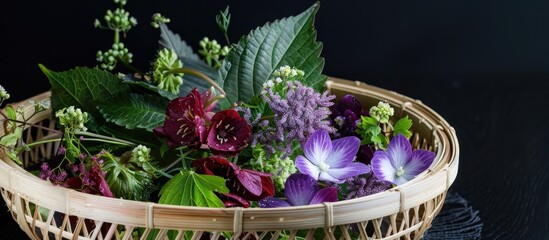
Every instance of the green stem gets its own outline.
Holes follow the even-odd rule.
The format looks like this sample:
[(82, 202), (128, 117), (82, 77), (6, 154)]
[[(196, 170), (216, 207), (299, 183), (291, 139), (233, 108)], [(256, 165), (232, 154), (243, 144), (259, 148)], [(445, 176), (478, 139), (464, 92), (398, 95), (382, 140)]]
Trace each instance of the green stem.
[(54, 138), (56, 139), (51, 139), (47, 140), (37, 141), (32, 143), (26, 144), (27, 147), (31, 147), (42, 144), (53, 142), (57, 142), (61, 140), (61, 138)]
[(132, 146), (136, 146), (137, 144), (132, 142), (116, 138), (106, 136), (94, 133), (88, 132), (77, 132), (78, 135), (80, 135), (93, 137), (95, 137), (88, 140), (95, 140), (103, 142), (116, 144)]
[(274, 115), (266, 115), (268, 116), (264, 116), (260, 118), (260, 122), (262, 120), (273, 119), (274, 117)]
[(5, 120), (23, 124), (23, 125), (27, 125), (38, 128), (45, 130), (47, 130), (54, 133), (62, 134), (62, 132), (57, 130), (42, 126), (43, 125), (40, 125), (29, 123), (25, 121), (21, 121), (16, 119), (11, 119), (6, 116), (2, 111), (0, 111), (0, 115), (2, 115), (3, 116)]
[[(186, 156), (194, 151), (194, 149), (190, 149), (182, 154), (182, 157), (181, 157), (177, 159), (161, 170), (161, 171), (166, 172), (167, 172), (172, 168), (179, 162), (183, 160), (185, 160)], [(184, 167), (186, 167), (184, 163), (183, 166)]]
[(231, 44), (228, 36), (226, 32), (225, 35), (224, 33), (227, 43), (228, 46), (231, 46)]
[(167, 72), (172, 73), (180, 73), (189, 74), (195, 76), (204, 80), (210, 84), (219, 91), (222, 95), (226, 96), (226, 94), (224, 90), (214, 81), (206, 75), (199, 71), (198, 70), (186, 67), (182, 67), (184, 68), (178, 68), (172, 69)]
[(127, 68), (134, 72), (138, 73), (143, 76), (145, 76), (145, 73), (144, 73), (126, 61), (120, 57), (117, 57), (117, 60), (123, 65)]
[(119, 43), (120, 35), (120, 30), (116, 29), (113, 31), (115, 32), (114, 35), (114, 42), (115, 44)]

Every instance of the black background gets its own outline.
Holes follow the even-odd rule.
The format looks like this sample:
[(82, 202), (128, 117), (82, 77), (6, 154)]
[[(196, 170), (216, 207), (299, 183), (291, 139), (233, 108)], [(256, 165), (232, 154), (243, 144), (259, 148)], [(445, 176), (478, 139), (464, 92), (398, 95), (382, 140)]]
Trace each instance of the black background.
[[(549, 1), (472, 1), (367, 1), (355, 0), (351, 1), (322, 1), (315, 24), (318, 32), (318, 40), (324, 43), (322, 55), (326, 60), (324, 74), (363, 82), (395, 91), (420, 100), (443, 116), (457, 131), (461, 149), (461, 158), (458, 177), (452, 188), (468, 200), (473, 208), (478, 210), (483, 224), (482, 235), (484, 239), (548, 239), (549, 219), (549, 134), (547, 125), (549, 96)], [(13, 100), (22, 100), (49, 89), (49, 83), (37, 66), (40, 62), (54, 71), (67, 70), (75, 66), (95, 66), (95, 51), (108, 49), (112, 43), (112, 32), (93, 28), (93, 19), (102, 17), (107, 9), (115, 9), (110, 1), (84, 0), (56, 0), (52, 1), (1, 1), (0, 6), (0, 71), (0, 84), (10, 92)], [(134, 64), (143, 70), (148, 68), (158, 46), (158, 30), (150, 27), (149, 20), (153, 13), (160, 12), (171, 18), (170, 28), (196, 49), (201, 38), (206, 35), (224, 42), (214, 20), (218, 11), (229, 5), (233, 17), (228, 33), (233, 42), (254, 28), (272, 20), (297, 14), (311, 6), (315, 1), (129, 1), (127, 10), (138, 19), (139, 25), (131, 30), (124, 41), (134, 54)], [(2, 225), (0, 239), (23, 239), (16, 224)], [(4, 208), (2, 218), (12, 222)]]

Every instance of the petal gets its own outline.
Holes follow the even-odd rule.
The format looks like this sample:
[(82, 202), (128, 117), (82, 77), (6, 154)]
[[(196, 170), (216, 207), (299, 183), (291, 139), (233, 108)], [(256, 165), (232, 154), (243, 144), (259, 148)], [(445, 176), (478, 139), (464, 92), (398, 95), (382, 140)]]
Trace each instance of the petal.
[(394, 168), (397, 169), (400, 167), (405, 165), (409, 158), (412, 152), (410, 143), (408, 139), (399, 133), (398, 135), (394, 137), (390, 142), (386, 152), (389, 159)]
[(318, 185), (315, 179), (314, 179), (308, 175), (299, 173), (291, 174), (286, 181), (284, 193), (287, 201), (294, 206), (309, 205), (314, 195), (319, 189)]
[(287, 207), (291, 206), (288, 202), (274, 197), (267, 197), (263, 199), (259, 201), (258, 200), (258, 205), (262, 208), (270, 208), (283, 207)]
[(309, 138), (303, 148), (305, 155), (314, 165), (318, 165), (326, 160), (330, 154), (332, 150), (332, 142), (327, 131), (323, 129), (321, 129), (314, 132)]
[(395, 168), (391, 162), (387, 153), (381, 150), (377, 150), (374, 154), (374, 155), (371, 161), (372, 170), (376, 176), (380, 179), (392, 182), (394, 183), (395, 178), (396, 174), (396, 170)]
[(328, 187), (318, 191), (314, 196), (310, 203), (310, 204), (314, 204), (326, 202), (336, 202), (338, 199), (337, 193), (337, 189), (334, 187)]
[(361, 114), (362, 110), (362, 106), (359, 100), (351, 94), (346, 94), (346, 95), (342, 97), (342, 98), (338, 104), (339, 110), (342, 112), (348, 109), (355, 113), (357, 115)]
[(296, 157), (295, 164), (296, 167), (301, 173), (306, 174), (310, 176), (316, 180), (318, 180), (320, 172), (320, 169), (310, 161), (306, 158), (300, 155)]
[(369, 145), (361, 145), (359, 148), (359, 152), (358, 150), (356, 161), (361, 162), (366, 164), (370, 164), (374, 154), (375, 150), (375, 149), (373, 146)]
[(259, 196), (262, 192), (262, 183), (260, 175), (256, 175), (251, 172), (240, 170), (237, 175), (238, 180), (242, 186), (246, 189), (252, 194), (256, 196)]
[(360, 139), (354, 136), (348, 136), (332, 141), (332, 150), (325, 162), (331, 168), (341, 168), (346, 166), (353, 161), (357, 153), (360, 146)]
[(393, 183), (398, 186), (403, 184), (407, 182), (413, 178), (413, 176), (405, 174), (401, 175), (403, 176), (396, 176), (395, 174)]
[(404, 170), (404, 175), (408, 175), (413, 176), (413, 177), (407, 179), (410, 179), (409, 180), (414, 177), (428, 168), (432, 163), (435, 157), (434, 153), (430, 151), (419, 149), (414, 151), (413, 152), (410, 157), (410, 159), (403, 168)]
[(231, 193), (227, 193), (225, 194), (219, 194), (217, 195), (224, 204), (224, 205), (226, 208), (233, 207), (241, 207), (248, 208), (249, 206), (249, 202), (245, 200), (245, 199), (235, 194)]
[(339, 183), (340, 181), (340, 180), (332, 176), (327, 172), (320, 172), (320, 174), (318, 180), (322, 180), (323, 181)]
[(357, 162), (352, 162), (346, 166), (342, 168), (328, 168), (327, 173), (336, 179), (340, 182), (345, 180), (347, 178), (363, 174), (369, 173), (371, 170), (369, 166), (365, 164)]

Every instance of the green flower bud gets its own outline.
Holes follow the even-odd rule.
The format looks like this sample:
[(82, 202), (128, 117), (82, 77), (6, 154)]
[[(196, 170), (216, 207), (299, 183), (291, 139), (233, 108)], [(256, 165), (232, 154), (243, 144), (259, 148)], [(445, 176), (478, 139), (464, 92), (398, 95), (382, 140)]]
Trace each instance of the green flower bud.
[(114, 43), (110, 49), (105, 52), (99, 51), (96, 53), (97, 58), (95, 59), (102, 64), (99, 65), (100, 68), (108, 70), (113, 70), (117, 63), (120, 59), (131, 64), (133, 56), (121, 41), (120, 43)]
[(84, 132), (88, 130), (84, 125), (89, 119), (88, 113), (80, 111), (81, 109), (71, 106), (57, 111), (55, 115), (58, 119), (60, 125), (66, 127), (64, 128), (70, 131), (73, 130), (83, 131)]
[(171, 21), (170, 19), (163, 16), (159, 13), (155, 13), (154, 15), (153, 13), (151, 25), (155, 28), (159, 28), (161, 23), (169, 23)]
[(226, 56), (230, 49), (226, 46), (221, 46), (216, 40), (212, 40), (210, 41), (208, 37), (204, 37), (199, 43), (199, 46), (202, 48), (197, 52), (203, 56), (208, 64), (209, 65), (213, 67), (218, 68), (222, 65), (221, 64), (220, 60), (222, 56)]
[(394, 115), (394, 110), (388, 103), (380, 101), (377, 106), (372, 106), (369, 112), (371, 116), (375, 118), (378, 122), (383, 123), (387, 123), (389, 122), (389, 118)]
[(179, 93), (179, 87), (183, 82), (182, 73), (175, 73), (169, 72), (173, 69), (181, 68), (183, 65), (179, 59), (175, 51), (171, 49), (164, 48), (159, 52), (157, 57), (153, 65), (153, 83), (157, 85), (160, 88), (175, 94)]

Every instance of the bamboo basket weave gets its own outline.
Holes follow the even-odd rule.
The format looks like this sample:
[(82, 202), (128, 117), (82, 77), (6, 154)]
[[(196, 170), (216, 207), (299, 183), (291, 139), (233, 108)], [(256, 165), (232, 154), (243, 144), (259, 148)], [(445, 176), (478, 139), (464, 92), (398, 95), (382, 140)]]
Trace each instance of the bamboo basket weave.
[[(319, 235), (326, 239), (351, 239), (356, 235), (360, 239), (421, 239), (442, 207), (448, 189), (458, 175), (459, 145), (454, 129), (438, 114), (421, 102), (388, 90), (358, 82), (329, 77), (325, 87), (339, 98), (348, 92), (354, 94), (364, 106), (371, 106), (383, 99), (395, 109), (396, 118), (407, 114), (413, 121), (412, 147), (433, 150), (437, 157), (428, 169), (409, 182), (384, 192), (350, 200), (305, 206), (261, 209), (257, 208), (211, 208), (176, 206), (111, 198), (87, 194), (54, 185), (35, 176), (13, 162), (0, 149), (0, 190), (13, 218), (31, 239), (149, 239), (156, 233), (156, 239), (167, 239), (170, 235), (178, 239), (223, 239), (228, 236), (234, 239), (279, 239), (283, 235), (295, 240), (297, 234), (305, 234), (307, 239), (316, 239)], [(49, 143), (34, 148), (21, 156), (25, 166), (37, 164), (56, 149), (59, 143)], [(25, 129), (23, 135), (26, 142), (52, 137), (53, 133), (34, 127)], [(34, 123), (50, 127), (55, 125), (50, 112), (45, 111), (34, 118)], [(30, 99), (37, 101), (49, 99), (51, 92), (45, 92)], [(139, 236), (127, 234), (139, 229)], [(31, 107), (27, 107), (26, 112), (32, 113)], [(31, 105), (25, 101), (20, 104)], [(0, 128), (0, 135), (4, 134)]]

